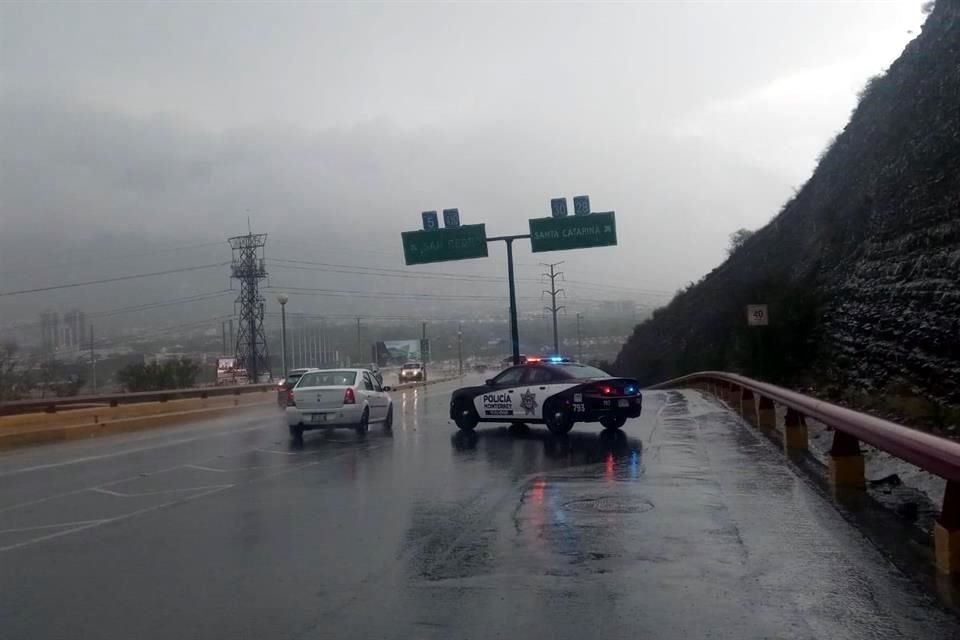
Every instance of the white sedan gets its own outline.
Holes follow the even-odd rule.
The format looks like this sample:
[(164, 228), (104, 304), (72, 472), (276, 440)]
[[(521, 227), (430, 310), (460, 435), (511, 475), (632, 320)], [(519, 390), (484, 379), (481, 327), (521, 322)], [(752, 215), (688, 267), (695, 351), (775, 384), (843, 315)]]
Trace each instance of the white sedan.
[(389, 387), (382, 386), (372, 372), (366, 369), (334, 369), (324, 370), (314, 369), (303, 374), (289, 397), (286, 412), (291, 436), (299, 440), (305, 430), (327, 427), (352, 427), (361, 435), (368, 432), (370, 423), (382, 423), (385, 429), (391, 429), (393, 420), (392, 400), (388, 393)]

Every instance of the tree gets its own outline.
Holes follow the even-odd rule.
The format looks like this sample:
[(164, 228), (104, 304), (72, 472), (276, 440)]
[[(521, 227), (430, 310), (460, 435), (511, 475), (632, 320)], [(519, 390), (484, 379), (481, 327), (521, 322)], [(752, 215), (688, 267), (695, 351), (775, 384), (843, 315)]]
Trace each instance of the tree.
[(129, 365), (117, 372), (117, 380), (128, 392), (153, 391), (178, 388), (188, 388), (194, 386), (200, 367), (187, 358), (179, 360), (169, 360), (163, 363), (152, 362), (147, 364), (135, 364)]
[(0, 401), (10, 401), (19, 399), (29, 392), (31, 385), (29, 370), (19, 353), (19, 347), (16, 342), (8, 341), (0, 343)]
[(40, 364), (38, 368), (38, 384), (42, 397), (52, 394), (56, 397), (68, 397), (77, 395), (85, 383), (84, 377), (76, 373), (69, 373), (65, 364), (54, 358), (49, 358)]
[(742, 247), (746, 242), (756, 232), (745, 228), (741, 228), (730, 234), (729, 238), (728, 255), (732, 255)]

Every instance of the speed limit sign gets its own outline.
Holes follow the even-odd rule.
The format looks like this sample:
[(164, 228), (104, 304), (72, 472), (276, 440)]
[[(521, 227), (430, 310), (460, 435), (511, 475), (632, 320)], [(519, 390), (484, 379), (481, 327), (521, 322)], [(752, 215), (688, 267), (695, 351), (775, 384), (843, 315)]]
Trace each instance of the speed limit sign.
[(767, 326), (769, 322), (768, 308), (766, 304), (759, 304), (755, 305), (747, 305), (747, 322), (749, 326)]

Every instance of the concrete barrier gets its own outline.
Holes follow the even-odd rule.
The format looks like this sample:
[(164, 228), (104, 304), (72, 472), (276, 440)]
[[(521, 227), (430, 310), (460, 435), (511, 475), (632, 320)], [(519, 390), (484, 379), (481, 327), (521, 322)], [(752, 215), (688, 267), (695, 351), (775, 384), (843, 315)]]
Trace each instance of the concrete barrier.
[[(173, 399), (162, 402), (144, 402), (111, 406), (107, 404), (55, 413), (42, 412), (0, 416), (0, 449), (55, 442), (60, 442), (175, 425), (220, 417), (259, 406), (266, 407), (276, 403), (276, 393), (247, 393), (249, 394)], [(406, 383), (389, 387), (399, 391), (457, 380), (462, 376), (454, 375), (420, 382)]]
[(0, 423), (0, 449), (54, 442), (68, 441), (110, 434), (136, 431), (216, 418), (247, 410), (251, 408), (275, 406), (276, 398), (274, 394), (249, 394), (249, 395), (208, 398), (194, 398), (176, 401), (143, 403), (131, 405), (78, 410), (62, 414), (24, 414), (16, 416), (5, 416)]

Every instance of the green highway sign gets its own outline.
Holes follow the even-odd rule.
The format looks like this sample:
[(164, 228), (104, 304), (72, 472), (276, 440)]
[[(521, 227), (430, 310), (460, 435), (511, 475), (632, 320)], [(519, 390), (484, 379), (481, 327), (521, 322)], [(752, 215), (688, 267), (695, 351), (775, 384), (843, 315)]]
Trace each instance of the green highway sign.
[(529, 219), (529, 224), (532, 252), (542, 252), (606, 246), (612, 246), (617, 244), (615, 213), (611, 211), (564, 217), (553, 217)]
[(487, 257), (488, 250), (484, 223), (450, 228), (401, 232), (405, 265), (411, 265)]

